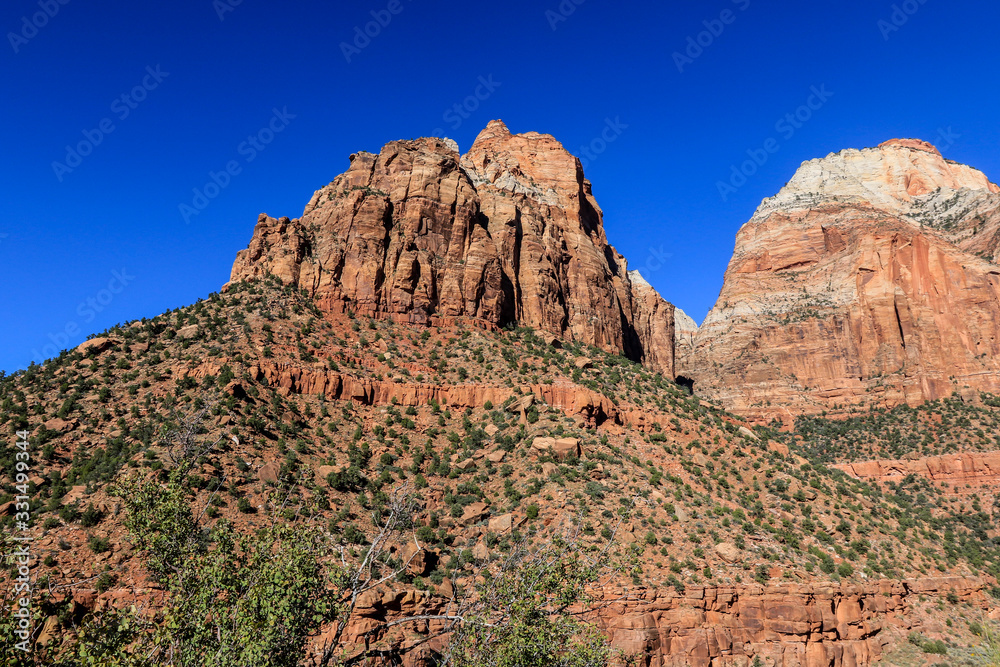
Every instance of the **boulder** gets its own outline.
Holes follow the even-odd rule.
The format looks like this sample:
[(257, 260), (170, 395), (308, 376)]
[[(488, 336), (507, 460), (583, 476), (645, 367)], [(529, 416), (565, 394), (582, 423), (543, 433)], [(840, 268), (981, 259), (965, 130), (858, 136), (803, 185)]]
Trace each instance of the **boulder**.
[(787, 445), (773, 441), (769, 441), (767, 446), (769, 451), (777, 453), (782, 456), (786, 457), (790, 455), (790, 451)]
[(400, 559), (402, 563), (406, 564), (407, 572), (415, 576), (428, 576), (437, 566), (439, 559), (437, 552), (429, 550), (425, 547), (417, 547), (413, 542), (407, 542), (400, 551)]
[(79, 426), (79, 422), (77, 419), (65, 420), (58, 418), (54, 418), (44, 422), (45, 429), (51, 431), (55, 431), (60, 434), (63, 434), (73, 430)]
[(240, 400), (246, 399), (247, 395), (245, 389), (239, 381), (234, 380), (227, 384), (224, 390), (225, 393)]
[(176, 331), (176, 337), (183, 339), (189, 339), (193, 338), (198, 335), (199, 327), (197, 324), (192, 324), (181, 328)]
[(493, 517), (489, 520), (488, 527), (489, 531), (495, 533), (504, 533), (510, 531), (514, 524), (512, 514), (508, 513), (500, 516)]
[(84, 355), (91, 354), (99, 354), (111, 348), (119, 342), (117, 340), (109, 337), (98, 337), (85, 341), (76, 347), (76, 351)]
[(583, 452), (579, 440), (575, 438), (561, 438), (556, 440), (554, 448), (556, 456), (560, 460), (564, 460), (568, 458), (580, 458)]
[(489, 514), (488, 508), (486, 504), (481, 502), (475, 502), (466, 506), (459, 522), (463, 525), (470, 525), (476, 523), (485, 519)]
[(715, 545), (715, 552), (726, 562), (732, 564), (742, 560), (740, 551), (734, 544), (727, 542), (723, 542)]
[(535, 396), (532, 394), (528, 394), (511, 403), (511, 404), (507, 409), (511, 412), (516, 413), (521, 412), (525, 412), (535, 404)]
[(259, 469), (257, 475), (259, 480), (266, 483), (277, 483), (280, 473), (281, 465), (277, 462), (268, 462)]
[(552, 452), (557, 460), (565, 460), (571, 457), (575, 457), (579, 458), (582, 454), (582, 449), (578, 439), (574, 438), (567, 438), (537, 437), (533, 439), (532, 448), (536, 453), (541, 454)]

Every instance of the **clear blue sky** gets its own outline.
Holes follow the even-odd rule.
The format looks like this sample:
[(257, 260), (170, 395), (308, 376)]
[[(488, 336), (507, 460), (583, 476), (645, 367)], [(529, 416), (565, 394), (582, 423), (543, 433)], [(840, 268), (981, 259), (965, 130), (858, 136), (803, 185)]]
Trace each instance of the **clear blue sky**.
[[(1000, 129), (997, 122), (1000, 8), (995, 2), (908, 0), (893, 20), (893, 1), (854, 0), (821, 3), (718, 0), (711, 2), (613, 2), (589, 0), (559, 0), (467, 3), (396, 0), (280, 3), (262, 0), (183, 0), (173, 3), (7, 0), (0, 11), (0, 66), (5, 102), (0, 109), (0, 179), (4, 217), (0, 222), (0, 370), (21, 369), (56, 340), (69, 348), (110, 325), (189, 304), (226, 283), (235, 253), (248, 243), (258, 214), (298, 216), (313, 192), (346, 169), (351, 152), (444, 130), (465, 150), (488, 120), (501, 117), (515, 133), (534, 130), (553, 134), (575, 153), (601, 135), (608, 119), (627, 125), (587, 166), (611, 241), (663, 295), (700, 321), (716, 300), (737, 231), (763, 198), (776, 193), (803, 160), (900, 136), (935, 140), (942, 127), (958, 134), (944, 154), (1000, 178)], [(771, 137), (780, 148), (724, 202), (717, 185)], [(775, 124), (807, 102), (815, 85), (833, 94), (798, 127)], [(343, 50), (374, 12), (389, 22), (358, 52)], [(238, 172), (211, 200), (196, 202), (194, 193), (231, 162)], [(254, 148), (246, 139), (273, 124), (282, 130)], [(707, 46), (679, 65), (674, 54), (688, 49), (688, 37)], [(464, 119), (453, 111), (478, 91), (485, 100), (469, 100)], [(204, 207), (186, 223), (179, 205)], [(80, 145), (87, 156), (67, 156), (67, 147)], [(494, 91), (480, 88), (479, 77), (493, 81)], [(295, 116), (274, 120), (274, 109)]]

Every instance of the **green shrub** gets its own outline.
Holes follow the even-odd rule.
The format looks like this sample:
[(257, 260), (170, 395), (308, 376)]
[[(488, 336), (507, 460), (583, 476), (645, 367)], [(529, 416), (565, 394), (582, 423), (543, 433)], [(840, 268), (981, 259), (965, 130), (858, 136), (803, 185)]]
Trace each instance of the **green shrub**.
[(91, 502), (80, 516), (80, 524), (85, 528), (96, 526), (102, 518), (102, 512), (96, 508)]
[[(192, 666), (210, 664), (220, 667), (256, 665), (263, 667), (294, 667), (303, 660), (306, 640), (321, 624), (334, 619), (338, 602), (319, 561), (320, 536), (300, 528), (275, 527), (252, 535), (237, 535), (226, 521), (217, 522), (210, 535), (205, 535), (193, 516), (182, 479), (175, 472), (166, 487), (134, 478), (123, 480), (114, 491), (126, 504), (125, 524), (135, 545), (147, 555), (147, 567), (167, 592), (162, 624), (154, 630), (143, 616), (133, 611), (113, 611), (89, 618), (79, 630), (78, 641), (56, 667), (98, 666), (149, 667), (154, 663), (144, 656), (170, 656), (171, 664)], [(114, 585), (113, 575), (106, 573), (98, 580), (98, 588)]]
[(91, 536), (88, 541), (88, 546), (93, 553), (97, 554), (104, 553), (110, 550), (110, 542), (107, 537)]
[(345, 541), (350, 544), (367, 544), (367, 538), (365, 533), (352, 524), (348, 524), (344, 529), (343, 536)]

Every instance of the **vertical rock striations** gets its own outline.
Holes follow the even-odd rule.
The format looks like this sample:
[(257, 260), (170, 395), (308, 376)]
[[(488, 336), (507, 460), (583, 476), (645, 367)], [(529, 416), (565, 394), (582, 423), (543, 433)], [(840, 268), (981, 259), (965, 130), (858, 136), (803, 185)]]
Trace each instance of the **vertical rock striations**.
[(995, 262), (1000, 221), (1000, 189), (979, 171), (945, 160), (932, 145), (914, 140), (893, 140), (873, 149), (845, 151), (805, 163), (778, 195), (763, 202), (751, 220), (739, 232), (720, 298), (695, 337), (693, 349), (683, 351), (677, 372), (694, 380), (696, 390), (751, 418), (768, 419), (861, 405), (915, 404), (964, 391), (1000, 391), (1000, 269)]
[(300, 219), (260, 217), (249, 247), (238, 254), (232, 273), (232, 281), (272, 274), (309, 292), (326, 311), (390, 318), (420, 324), (467, 319), (501, 326), (513, 322), (621, 354), (673, 376), (673, 308), (648, 285), (629, 276), (625, 260), (607, 243), (600, 211), (579, 161), (550, 136), (536, 133), (512, 135), (501, 121), (492, 121), (464, 157), (452, 142), (430, 138), (388, 143), (379, 154), (353, 154), (349, 170), (315, 193)]

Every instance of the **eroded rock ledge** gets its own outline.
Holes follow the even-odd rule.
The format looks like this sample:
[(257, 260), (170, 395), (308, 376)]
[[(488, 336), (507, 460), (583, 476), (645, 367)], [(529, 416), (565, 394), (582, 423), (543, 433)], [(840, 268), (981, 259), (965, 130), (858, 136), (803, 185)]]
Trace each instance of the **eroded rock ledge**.
[[(982, 486), (1000, 486), (1000, 451), (991, 452), (954, 454), (911, 460), (882, 460), (839, 464), (832, 466), (855, 477), (866, 480), (872, 480), (882, 483), (899, 480), (911, 474), (919, 476), (937, 483), (950, 483), (959, 493), (963, 490), (980, 492)], [(970, 485), (970, 489), (965, 489), (966, 484)]]
[(943, 577), (903, 581), (880, 581), (865, 585), (845, 583), (825, 585), (788, 583), (769, 586), (752, 585), (729, 587), (688, 588), (682, 597), (672, 591), (650, 590), (641, 599), (613, 604), (600, 612), (600, 623), (607, 628), (614, 644), (627, 652), (643, 654), (649, 667), (748, 667), (758, 655), (766, 665), (785, 667), (851, 667), (868, 665), (881, 655), (887, 640), (882, 631), (886, 624), (909, 628), (905, 613), (918, 595), (943, 596), (953, 592), (964, 602), (986, 605), (983, 578)]
[[(638, 654), (646, 667), (749, 667), (757, 656), (768, 667), (866, 667), (882, 655), (890, 639), (884, 631), (891, 626), (905, 632), (912, 627), (910, 609), (918, 596), (941, 597), (954, 593), (961, 602), (987, 607), (987, 598), (982, 589), (993, 582), (980, 578), (944, 577), (899, 581), (878, 581), (863, 585), (849, 583), (811, 584), (785, 583), (768, 586), (754, 584), (726, 587), (688, 587), (682, 595), (671, 589), (620, 590), (604, 589), (593, 596), (604, 600), (591, 615), (594, 621), (607, 632), (614, 646), (630, 654)], [(438, 613), (448, 605), (443, 597), (403, 590), (366, 595), (346, 636), (348, 646), (362, 642), (366, 632), (377, 636), (379, 625), (403, 616)], [(411, 635), (405, 645), (417, 647), (407, 655), (406, 667), (428, 667), (433, 648), (443, 645), (441, 641), (425, 642)], [(432, 621), (419, 625), (417, 634), (430, 635), (441, 628)]]
[[(265, 382), (283, 396), (297, 394), (322, 395), (331, 400), (347, 400), (366, 405), (383, 405), (420, 406), (435, 402), (455, 408), (481, 408), (489, 401), (498, 406), (512, 397), (522, 401), (530, 397), (580, 419), (589, 427), (610, 426), (628, 427), (642, 432), (666, 426), (666, 419), (634, 406), (622, 405), (602, 394), (571, 382), (557, 381), (550, 384), (533, 384), (514, 387), (478, 384), (441, 385), (421, 383), (405, 383), (356, 377), (335, 371), (283, 362), (260, 361), (249, 367), (248, 372), (252, 380)], [(177, 376), (199, 378), (218, 375), (226, 360), (219, 360), (191, 368), (176, 368)], [(531, 405), (527, 403), (511, 408), (522, 411)]]

